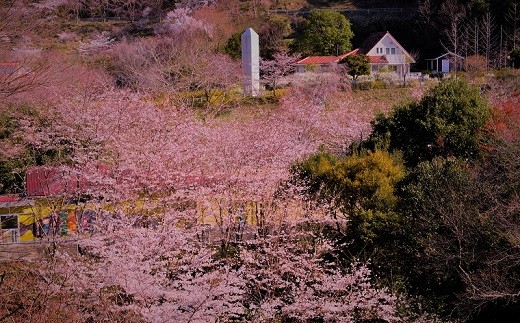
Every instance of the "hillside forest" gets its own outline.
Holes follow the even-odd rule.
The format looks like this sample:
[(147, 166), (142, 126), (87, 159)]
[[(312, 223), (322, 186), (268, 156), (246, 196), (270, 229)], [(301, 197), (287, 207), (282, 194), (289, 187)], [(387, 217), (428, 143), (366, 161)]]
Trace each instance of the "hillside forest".
[[(0, 322), (520, 322), (520, 4), (518, 0), (87, 0), (0, 0), (0, 261)], [(411, 70), (422, 77), (398, 79), (388, 70), (373, 76), (366, 56), (343, 60), (331, 69), (295, 72), (295, 62), (308, 55), (338, 55), (359, 47), (372, 32), (389, 31), (416, 61)], [(260, 35), (260, 96), (244, 95), (240, 35), (250, 26)], [(6, 241), (4, 233), (23, 222), (16, 220), (19, 205), (47, 210), (49, 221), (44, 231), (38, 221), (30, 225), (36, 239), (30, 242)], [(426, 70), (426, 61), (447, 51), (465, 58), (460, 69), (441, 75)], [(65, 212), (94, 214), (85, 227), (60, 216)], [(39, 174), (41, 193), (34, 193), (33, 174)], [(31, 259), (18, 257), (26, 251), (40, 250)]]

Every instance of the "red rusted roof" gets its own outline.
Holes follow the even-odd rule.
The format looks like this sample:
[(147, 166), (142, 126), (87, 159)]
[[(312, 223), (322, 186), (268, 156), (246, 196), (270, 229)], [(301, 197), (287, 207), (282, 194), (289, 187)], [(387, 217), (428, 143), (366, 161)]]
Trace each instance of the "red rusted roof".
[(352, 55), (357, 55), (359, 51), (359, 49), (355, 49), (351, 51), (342, 55), (338, 56), (339, 61), (340, 61), (345, 58)]
[(26, 175), (26, 193), (27, 197), (57, 195), (68, 193), (74, 193), (84, 186), (85, 182), (75, 175), (71, 175), (55, 167), (37, 166), (27, 168)]
[[(27, 169), (26, 174), (26, 197), (49, 196), (76, 193), (83, 191), (89, 188), (95, 187), (95, 183), (89, 181), (82, 176), (71, 174), (65, 170), (50, 166), (34, 166)], [(219, 180), (213, 176), (193, 175), (188, 175), (180, 174), (175, 179), (175, 184), (173, 185), (175, 189), (187, 189), (199, 186), (210, 186), (216, 184)], [(119, 172), (118, 176), (118, 180), (131, 180), (134, 176), (134, 171), (129, 169), (124, 169)], [(108, 165), (99, 164), (94, 171), (100, 174), (111, 176), (111, 169)]]
[[(381, 39), (387, 35), (402, 49), (412, 62), (415, 62), (411, 56), (404, 49), (388, 32), (378, 32), (370, 35), (367, 39), (359, 48), (355, 49), (348, 53), (343, 54), (339, 56), (310, 56), (303, 59), (297, 62), (297, 64), (328, 64), (339, 63), (343, 59), (348, 56), (352, 55), (365, 54), (369, 52)], [(389, 64), (385, 56), (368, 56), (369, 60), (371, 64)]]
[(369, 59), (370, 63), (375, 64), (375, 63), (384, 64), (388, 64), (388, 62), (385, 56), (367, 56)]
[(306, 65), (315, 64), (331, 64), (338, 63), (343, 59), (348, 56), (352, 55), (356, 55), (359, 53), (359, 49), (355, 49), (347, 53), (337, 56), (309, 56), (297, 62), (296, 64)]
[(15, 202), (21, 200), (21, 197), (17, 194), (6, 194), (4, 195), (0, 195), (0, 202)]
[(337, 56), (309, 56), (297, 62), (296, 64), (305, 64), (303, 65), (312, 64), (331, 64), (339, 62), (339, 60)]

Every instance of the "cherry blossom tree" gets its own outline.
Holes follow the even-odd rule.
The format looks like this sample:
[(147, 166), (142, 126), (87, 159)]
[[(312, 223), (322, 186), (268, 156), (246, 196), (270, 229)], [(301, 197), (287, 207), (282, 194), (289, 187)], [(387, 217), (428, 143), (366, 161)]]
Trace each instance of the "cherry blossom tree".
[(296, 56), (287, 55), (289, 54), (282, 52), (280, 53), (275, 53), (273, 59), (274, 60), (261, 60), (261, 65), (262, 77), (266, 85), (273, 90), (273, 96), (276, 96), (276, 88), (279, 84), (279, 81), (285, 76), (295, 71), (295, 64), (300, 57)]
[(113, 63), (112, 73), (120, 86), (128, 87), (134, 90), (157, 93), (174, 92), (179, 100), (199, 99), (208, 104), (217, 101), (240, 81), (239, 65), (224, 55), (215, 53), (212, 41), (213, 27), (202, 20), (197, 20), (191, 16), (191, 11), (187, 9), (177, 9), (168, 13), (164, 21), (156, 27), (155, 32), (159, 37), (135, 41), (129, 40), (117, 45), (112, 52)]
[[(103, 292), (95, 293), (96, 297), (103, 297), (102, 293), (112, 293), (114, 310), (136, 311), (147, 321), (155, 321), (170, 317), (184, 321), (242, 319), (257, 321), (290, 318), (304, 320), (318, 318), (351, 322), (357, 319), (384, 319), (391, 322), (400, 320), (397, 310), (398, 299), (386, 290), (373, 287), (370, 283), (370, 272), (364, 265), (356, 264), (344, 273), (322, 264), (321, 255), (331, 250), (330, 242), (318, 231), (304, 230), (305, 222), (286, 223), (266, 237), (249, 240), (234, 245), (235, 249), (228, 254), (216, 253), (212, 246), (201, 242), (193, 228), (186, 227), (182, 228), (175, 224), (183, 215), (178, 212), (172, 212), (165, 223), (154, 230), (133, 227), (121, 220), (119, 230), (112, 220), (110, 227), (116, 229), (101, 236), (83, 242), (84, 259), (75, 259), (64, 254), (60, 257), (67, 265), (63, 268), (64, 272), (74, 272), (67, 284), (77, 292), (91, 294), (93, 290)], [(308, 228), (320, 228), (319, 224)]]
[[(135, 91), (113, 88), (103, 75), (79, 71), (84, 81), (68, 85), (67, 90), (52, 92), (49, 109), (37, 108), (51, 120), (42, 132), (31, 122), (24, 123), (19, 135), (36, 147), (51, 148), (65, 144), (70, 152), (67, 162), (53, 165), (88, 183), (80, 194), (89, 206), (97, 209), (94, 231), (79, 240), (81, 256), (58, 253), (56, 273), (65, 279), (58, 286), (84, 296), (99, 306), (97, 311), (83, 313), (81, 319), (103, 319), (113, 313), (132, 313), (149, 321), (159, 321), (173, 317), (181, 321), (236, 319), (264, 321), (284, 318), (338, 320), (349, 321), (376, 318), (397, 321), (399, 300), (388, 291), (372, 286), (369, 268), (361, 263), (347, 268), (321, 262), (324, 256), (333, 249), (331, 241), (320, 228), (328, 226), (324, 211), (301, 197), (297, 187), (290, 191), (282, 185), (289, 177), (290, 165), (324, 145), (334, 150), (346, 149), (351, 140), (370, 128), (371, 115), (360, 114), (362, 107), (347, 95), (338, 103), (332, 104), (330, 99), (337, 83), (333, 76), (318, 79), (315, 83), (295, 87), (274, 107), (259, 107), (251, 114), (241, 105), (226, 118), (200, 118), (190, 106), (177, 105)], [(254, 219), (241, 217), (240, 205), (255, 204)], [(200, 217), (204, 205), (207, 217), (216, 220), (203, 222)], [(276, 291), (285, 290), (287, 298)]]
[(26, 23), (30, 15), (21, 3), (11, 0), (2, 2), (0, 10), (0, 103), (7, 102), (20, 93), (33, 91), (35, 89), (47, 85), (56, 80), (56, 75), (63, 71), (67, 64), (63, 64), (60, 68), (56, 62), (61, 57), (55, 53), (44, 51), (34, 46), (31, 40), (35, 28), (40, 22), (35, 19), (33, 24)]

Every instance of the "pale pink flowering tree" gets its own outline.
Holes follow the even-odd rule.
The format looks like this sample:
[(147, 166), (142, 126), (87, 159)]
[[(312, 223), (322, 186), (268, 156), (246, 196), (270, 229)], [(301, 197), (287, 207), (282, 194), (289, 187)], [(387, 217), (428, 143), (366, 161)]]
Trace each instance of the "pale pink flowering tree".
[(130, 88), (136, 91), (165, 95), (168, 93), (177, 93), (168, 97), (178, 99), (178, 105), (191, 99), (205, 99), (205, 102), (213, 103), (221, 96), (240, 83), (240, 71), (238, 63), (233, 61), (227, 56), (214, 52), (217, 45), (213, 40), (212, 25), (192, 17), (188, 9), (179, 9), (169, 13), (167, 19), (158, 26), (155, 31), (158, 36), (152, 38), (136, 40), (125, 40), (114, 47), (111, 52), (114, 64), (113, 73), (114, 77), (120, 86)]
[(290, 164), (312, 153), (320, 146), (324, 145), (335, 150), (343, 151), (351, 140), (369, 129), (369, 116), (365, 117), (359, 113), (360, 107), (348, 98), (335, 105), (328, 105), (328, 95), (324, 89), (309, 88), (319, 92), (321, 97), (311, 96), (307, 89), (292, 89), (290, 94), (284, 97), (275, 110), (264, 109), (246, 118), (200, 119), (188, 108), (175, 108), (163, 106), (137, 93), (115, 90), (103, 92), (102, 88), (107, 86), (101, 77), (93, 76), (87, 84), (75, 83), (68, 93), (77, 93), (73, 96), (64, 96), (62, 100), (56, 99), (53, 108), (48, 112), (59, 116), (59, 121), (51, 125), (44, 131), (32, 132), (30, 123), (20, 131), (33, 146), (50, 147), (64, 141), (71, 146), (75, 171), (93, 183), (98, 183), (90, 193), (94, 195), (106, 195), (106, 200), (117, 201), (151, 195), (155, 192), (175, 192), (175, 196), (189, 197), (198, 200), (217, 198), (228, 200), (256, 201), (269, 200), (278, 187), (279, 183), (288, 179)]
[(168, 318), (185, 321), (215, 320), (219, 317), (230, 317), (244, 313), (239, 301), (244, 292), (243, 281), (233, 274), (228, 266), (220, 265), (212, 260), (212, 249), (203, 245), (197, 240), (196, 231), (188, 228), (179, 228), (177, 224), (168, 222), (154, 229), (133, 227), (131, 223), (127, 223), (123, 220), (115, 221), (106, 217), (100, 220), (113, 230), (104, 230), (103, 234), (85, 241), (81, 244), (85, 255), (82, 260), (70, 258), (63, 254), (63, 259), (68, 266), (62, 270), (75, 273), (69, 280), (70, 285), (78, 293), (84, 293), (102, 296), (95, 291), (117, 292), (113, 296), (119, 297), (113, 304), (114, 308), (124, 308), (138, 313), (148, 321), (160, 321)]
[(327, 221), (316, 219), (309, 221), (285, 221), (282, 226), (271, 227), (268, 235), (235, 243), (234, 248), (226, 254), (218, 253), (219, 249), (201, 241), (195, 226), (179, 228), (178, 221), (186, 215), (170, 211), (167, 221), (153, 229), (135, 227), (121, 219), (115, 221), (105, 218), (100, 221), (110, 221), (110, 228), (101, 235), (82, 242), (84, 254), (82, 261), (65, 255), (60, 256), (66, 265), (61, 269), (66, 273), (73, 273), (65, 287), (100, 298), (107, 292), (113, 300), (113, 310), (128, 310), (136, 312), (147, 321), (170, 319), (186, 321), (211, 321), (235, 319), (266, 321), (288, 318), (303, 320), (322, 318), (328, 321), (352, 322), (361, 319), (382, 319), (392, 322), (401, 319), (397, 313), (398, 299), (384, 289), (377, 289), (370, 284), (370, 272), (365, 266), (355, 265), (345, 272), (335, 269), (334, 264), (325, 262), (322, 257), (325, 253), (332, 252), (330, 242), (319, 229), (327, 227)]
[(265, 84), (271, 88), (275, 97), (276, 95), (276, 89), (280, 82), (283, 77), (288, 75), (294, 72), (295, 68), (295, 63), (299, 60), (299, 56), (293, 56), (288, 54), (284, 52), (274, 54), (273, 60), (261, 60), (261, 64), (262, 78)]
[(202, 31), (207, 35), (211, 37), (212, 36), (213, 26), (204, 22), (204, 21), (193, 18), (192, 14), (192, 10), (188, 7), (181, 7), (167, 13), (162, 23), (157, 26), (155, 30), (156, 34), (160, 35), (164, 35), (177, 36), (182, 33), (185, 32), (192, 34), (198, 31)]
[[(352, 102), (346, 100), (344, 106), (327, 108), (301, 97), (297, 94), (284, 98), (279, 107), (273, 111), (266, 110), (246, 119), (213, 119), (199, 120), (188, 108), (164, 108), (144, 99), (138, 94), (126, 91), (118, 91), (79, 106), (70, 100), (61, 103), (61, 114), (65, 121), (59, 127), (68, 127), (78, 138), (82, 136), (103, 144), (105, 153), (93, 159), (88, 146), (78, 148), (77, 163), (81, 165), (90, 162), (96, 164), (104, 162), (120, 172), (133, 175), (128, 185), (151, 189), (182, 183), (181, 178), (188, 176), (198, 176), (214, 183), (214, 187), (226, 188), (228, 184), (257, 198), (272, 195), (278, 183), (287, 178), (289, 166), (295, 161), (313, 152), (321, 145), (342, 147), (364, 129), (369, 129), (368, 121), (355, 116), (357, 107), (351, 107)], [(125, 186), (118, 183), (117, 191)]]
[[(292, 163), (307, 156), (323, 145), (339, 150), (344, 149), (351, 139), (369, 127), (368, 120), (357, 116), (359, 107), (348, 98), (335, 105), (330, 104), (331, 93), (324, 88), (294, 89), (273, 109), (261, 109), (249, 115), (231, 114), (228, 118), (201, 119), (188, 107), (171, 107), (135, 92), (110, 88), (93, 76), (92, 82), (107, 90), (78, 86), (54, 101), (53, 111), (57, 116), (44, 132), (31, 131), (33, 125), (26, 123), (23, 131), (33, 145), (54, 146), (66, 139), (72, 151), (70, 165), (64, 167), (74, 176), (79, 176), (89, 183), (84, 193), (96, 198), (89, 202), (111, 212), (99, 211), (96, 221), (97, 231), (80, 242), (84, 255), (77, 258), (64, 255), (62, 271), (69, 287), (79, 294), (88, 296), (95, 302), (108, 303), (107, 312), (115, 309), (133, 311), (149, 321), (172, 319), (187, 321), (250, 318), (259, 321), (291, 317), (305, 320), (313, 317), (351, 321), (357, 318), (381, 318), (390, 321), (397, 321), (396, 298), (386, 291), (371, 287), (369, 270), (361, 264), (342, 272), (322, 262), (323, 254), (331, 251), (331, 243), (320, 231), (304, 230), (306, 226), (328, 226), (323, 210), (312, 206), (298, 195), (298, 187), (291, 193), (279, 185), (289, 178)], [(235, 206), (238, 201), (257, 201), (261, 206), (262, 219), (258, 226), (239, 222)], [(198, 205), (217, 203), (221, 217), (211, 229), (199, 222)], [(287, 298), (276, 292), (282, 288)]]
[(396, 311), (397, 298), (384, 289), (374, 288), (370, 283), (370, 270), (365, 266), (356, 264), (344, 272), (338, 269), (337, 265), (322, 258), (326, 253), (334, 254), (332, 246), (321, 230), (330, 230), (328, 221), (324, 219), (315, 219), (311, 217), (309, 222), (300, 220), (277, 227), (274, 232), (264, 238), (246, 242), (240, 258), (246, 267), (245, 274), (248, 280), (250, 309), (255, 313), (255, 320), (268, 321), (283, 319), (295, 319), (304, 321), (316, 319), (322, 319), (326, 321), (353, 322), (357, 320), (382, 319), (390, 322), (400, 320)]

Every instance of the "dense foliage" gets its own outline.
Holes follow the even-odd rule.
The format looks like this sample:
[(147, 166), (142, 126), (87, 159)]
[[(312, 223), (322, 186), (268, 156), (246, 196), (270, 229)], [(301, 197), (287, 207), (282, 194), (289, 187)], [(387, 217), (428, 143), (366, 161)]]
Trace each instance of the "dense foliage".
[(30, 105), (9, 105), (0, 107), (0, 144), (3, 148), (0, 152), (0, 194), (25, 192), (25, 173), (28, 167), (39, 165), (53, 165), (70, 163), (75, 140), (64, 134), (60, 135), (54, 135), (44, 132), (52, 123), (59, 123), (59, 117), (55, 115), (42, 113)]
[(237, 32), (232, 35), (227, 41), (223, 49), (223, 51), (234, 59), (240, 59), (241, 57), (241, 32)]
[(339, 64), (346, 64), (347, 69), (350, 76), (356, 81), (358, 77), (362, 75), (366, 75), (370, 74), (370, 63), (368, 57), (365, 55), (350, 55), (343, 59)]
[(334, 11), (322, 10), (317, 10), (311, 12), (307, 18), (294, 44), (296, 50), (305, 55), (338, 55), (346, 52), (350, 50), (352, 45), (351, 41), (353, 34), (349, 20), (342, 14)]
[(372, 144), (374, 144), (379, 140), (388, 141), (389, 149), (402, 151), (405, 161), (410, 165), (414, 165), (422, 161), (428, 161), (437, 156), (447, 157), (451, 156), (472, 159), (478, 157), (481, 146), (485, 140), (484, 127), (491, 115), (491, 111), (481, 96), (478, 89), (469, 85), (465, 82), (460, 80), (452, 80), (440, 84), (423, 97), (420, 101), (396, 108), (389, 116), (379, 115), (373, 124), (373, 132), (371, 136)]
[[(341, 159), (330, 153), (320, 152), (297, 166), (294, 171), (298, 178), (303, 179), (310, 195), (340, 207), (341, 214), (351, 219), (347, 232), (337, 232), (338, 246), (347, 245), (341, 253), (346, 261), (370, 260), (381, 283), (408, 294), (432, 312), (458, 319), (488, 320), (498, 318), (509, 322), (518, 312), (518, 297), (514, 290), (519, 287), (517, 259), (518, 241), (513, 238), (518, 232), (517, 210), (518, 196), (514, 193), (518, 185), (518, 137), (509, 134), (503, 138), (502, 132), (488, 133), (486, 145), (482, 145), (482, 133), (490, 116), (490, 110), (476, 91), (460, 81), (449, 81), (439, 85), (423, 97), (419, 102), (396, 108), (388, 117), (380, 116), (374, 124), (369, 142), (354, 147), (348, 155)], [(388, 148), (394, 152), (403, 150), (407, 168), (390, 154), (373, 146)], [(338, 210), (330, 209), (329, 214), (337, 219)], [(394, 171), (381, 173), (383, 164)], [(377, 143), (373, 138), (386, 138), (386, 143)], [(367, 163), (360, 162), (372, 156), (377, 158)]]
[(390, 210), (395, 206), (396, 200), (394, 193), (394, 185), (404, 177), (404, 167), (399, 157), (380, 150), (357, 155), (347, 156), (342, 160), (329, 153), (323, 152), (312, 156), (304, 162), (296, 166), (294, 170), (305, 182), (313, 194), (319, 193), (322, 198), (328, 199), (328, 203), (335, 204), (344, 214), (359, 214), (371, 210), (384, 212)]

